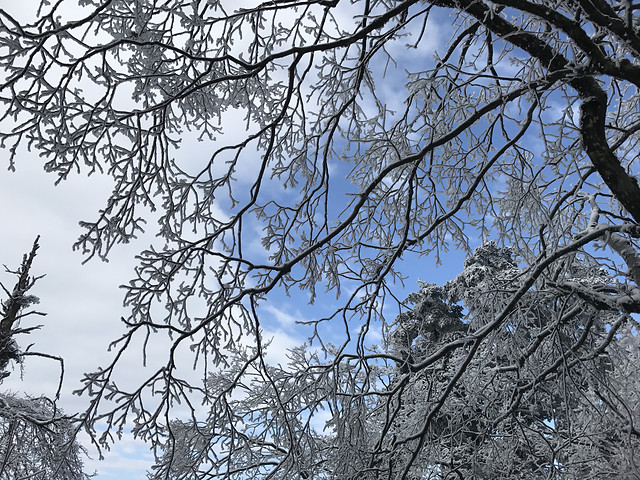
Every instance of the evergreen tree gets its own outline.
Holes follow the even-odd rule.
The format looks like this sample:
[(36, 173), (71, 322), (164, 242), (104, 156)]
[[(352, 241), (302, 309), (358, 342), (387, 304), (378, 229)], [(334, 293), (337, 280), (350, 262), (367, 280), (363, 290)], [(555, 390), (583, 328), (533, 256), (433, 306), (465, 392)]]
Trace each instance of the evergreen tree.
[[(8, 392), (2, 392), (0, 396), (0, 479), (5, 480), (27, 479), (40, 480), (84, 480), (90, 477), (83, 472), (82, 458), (85, 451), (76, 440), (77, 424), (56, 406), (56, 402), (44, 397), (34, 398), (28, 397), (24, 398)], [(25, 317), (32, 315), (44, 315), (29, 308), (39, 302), (39, 298), (28, 293), (40, 277), (32, 276), (30, 272), (39, 246), (37, 238), (30, 253), (24, 256), (20, 269), (10, 272), (19, 278), (11, 291), (0, 283), (7, 297), (0, 305), (0, 382), (11, 374), (16, 364), (20, 364), (26, 355), (40, 355), (36, 352), (25, 352), (19, 346), (15, 337), (40, 328), (41, 326), (25, 326)]]

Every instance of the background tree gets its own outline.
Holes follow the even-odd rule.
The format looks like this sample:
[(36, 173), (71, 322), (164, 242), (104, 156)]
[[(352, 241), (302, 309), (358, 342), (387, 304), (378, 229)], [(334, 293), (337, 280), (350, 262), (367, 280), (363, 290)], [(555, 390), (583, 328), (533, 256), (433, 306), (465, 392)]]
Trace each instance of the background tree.
[[(597, 290), (609, 289), (615, 284), (597, 264), (590, 264), (575, 256), (568, 256), (554, 274), (554, 281), (541, 280), (520, 299), (520, 304), (476, 351), (448, 396), (441, 397), (469, 353), (465, 348), (456, 349), (426, 369), (399, 376), (397, 382), (405, 382), (407, 392), (399, 398), (398, 415), (393, 421), (401, 433), (412, 429), (414, 439), (425, 439), (418, 465), (436, 470), (433, 478), (602, 478), (606, 476), (633, 478), (638, 476), (638, 437), (629, 430), (638, 420), (638, 401), (625, 393), (637, 387), (638, 375), (627, 370), (639, 347), (635, 322), (612, 337), (609, 328), (620, 321), (618, 312), (557, 287), (559, 281), (577, 282)], [(465, 271), (443, 288), (426, 284), (408, 299), (416, 307), (399, 316), (391, 336), (391, 351), (411, 352), (412, 364), (419, 363), (452, 341), (464, 339), (466, 334), (479, 331), (492, 320), (519, 287), (524, 274), (509, 250), (488, 244), (477, 249), (465, 263)], [(443, 404), (426, 432), (415, 419), (427, 414), (438, 401)], [(461, 300), (469, 313), (463, 322), (458, 306), (449, 302)]]
[[(82, 457), (85, 453), (84, 449), (77, 443), (75, 437), (77, 429), (73, 420), (56, 407), (56, 402), (46, 398), (23, 398), (9, 392), (0, 393), (0, 478), (10, 480), (23, 479), (82, 480), (89, 478), (83, 471)], [(21, 334), (27, 334), (42, 327), (40, 325), (24, 326), (24, 318), (31, 315), (45, 315), (29, 308), (33, 305), (39, 303), (39, 299), (29, 292), (40, 277), (29, 274), (39, 246), (37, 238), (29, 254), (25, 254), (20, 268), (14, 271), (7, 269), (9, 273), (13, 274), (19, 278), (11, 291), (0, 283), (7, 297), (0, 305), (0, 379), (4, 379), (10, 375), (16, 364), (21, 364), (24, 356), (40, 356), (59, 361), (61, 365), (60, 389), (63, 372), (61, 359), (47, 354), (21, 349), (14, 338)]]
[[(470, 403), (490, 368), (511, 368), (513, 359), (540, 360), (552, 354), (567, 360), (547, 374), (533, 367), (523, 378), (571, 384), (585, 363), (599, 365), (610, 357), (625, 365), (634, 350), (611, 350), (632, 322), (632, 313), (640, 311), (638, 146), (640, 61), (639, 7), (635, 1), (599, 0), (457, 0), (277, 1), (243, 7), (222, 2), (88, 0), (72, 10), (65, 1), (42, 5), (31, 20), (0, 10), (2, 144), (11, 154), (10, 169), (22, 144), (37, 149), (46, 159), (45, 168), (64, 179), (74, 171), (104, 171), (114, 178), (114, 192), (75, 246), (88, 255), (106, 258), (116, 243), (129, 241), (143, 228), (148, 209), (159, 209), (159, 241), (144, 251), (126, 295), (128, 334), (114, 342), (114, 362), (86, 377), (83, 391), (92, 398), (84, 422), (97, 442), (107, 442), (130, 419), (137, 435), (164, 449), (157, 468), (164, 474), (177, 465), (184, 477), (257, 475), (290, 478), (293, 474), (398, 478), (441, 473), (431, 468), (433, 435), (455, 399)], [(417, 351), (389, 353), (373, 347), (370, 333), (385, 328), (384, 313), (396, 300), (393, 281), (420, 256), (455, 248), (469, 252), (489, 237), (513, 248), (519, 262), (517, 276), (508, 277), (489, 314), (474, 314), (466, 331), (451, 317), (444, 322), (452, 331), (427, 335), (439, 348), (408, 344)], [(273, 369), (265, 362), (259, 305), (281, 289), (315, 300), (319, 284), (338, 295), (334, 312), (307, 319), (321, 353), (302, 370)], [(165, 359), (138, 388), (125, 389), (116, 382), (126, 350), (156, 343), (167, 346)], [(228, 437), (217, 445), (207, 434), (199, 439), (200, 458), (181, 464), (171, 449), (187, 425), (200, 426), (200, 401)], [(408, 408), (413, 382), (448, 364), (417, 425), (395, 432), (395, 412)], [(534, 382), (512, 388), (512, 407), (502, 423), (539, 397), (545, 412), (556, 402)], [(345, 440), (319, 444), (311, 430), (321, 408), (329, 409), (334, 435)], [(238, 411), (255, 375), (270, 385), (250, 410)], [(517, 329), (507, 346), (520, 352), (495, 350), (494, 367), (479, 363), (515, 321)], [(570, 267), (605, 269), (605, 283), (583, 281)], [(184, 139), (202, 140), (204, 153), (181, 155), (177, 148)], [(203, 383), (179, 367), (185, 351), (202, 374)], [(445, 439), (484, 438), (487, 426), (481, 423), (465, 436), (449, 431)], [(591, 313), (572, 316), (566, 329), (558, 323), (581, 300)], [(552, 468), (548, 454), (556, 445), (523, 470)], [(621, 430), (626, 439), (636, 436), (633, 424), (601, 423)], [(386, 412), (382, 425), (370, 419), (371, 408)], [(452, 474), (482, 463), (449, 465)], [(97, 436), (96, 421), (107, 422), (107, 433)], [(495, 380), (518, 374), (518, 363)], [(397, 368), (406, 370), (405, 381), (393, 380)], [(621, 406), (605, 393), (596, 401)], [(440, 46), (444, 25), (452, 41)], [(368, 431), (376, 432), (373, 446), (365, 440)], [(498, 393), (488, 405), (503, 405)], [(254, 242), (258, 231), (266, 253)], [(560, 403), (575, 394), (569, 388)], [(502, 475), (516, 470), (505, 464)]]

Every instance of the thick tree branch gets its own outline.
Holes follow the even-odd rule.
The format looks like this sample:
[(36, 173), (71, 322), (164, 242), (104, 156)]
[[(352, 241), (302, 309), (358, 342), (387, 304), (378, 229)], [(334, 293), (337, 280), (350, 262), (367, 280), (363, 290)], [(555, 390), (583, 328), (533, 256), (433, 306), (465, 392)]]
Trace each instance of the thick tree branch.
[[(502, 38), (527, 52), (531, 57), (536, 58), (552, 73), (565, 72), (563, 79), (559, 80), (567, 83), (577, 90), (582, 101), (580, 120), (581, 137), (586, 153), (602, 178), (621, 204), (632, 216), (640, 224), (640, 187), (636, 178), (628, 173), (612, 150), (607, 141), (606, 126), (608, 99), (607, 95), (593, 76), (598, 69), (597, 65), (583, 66), (573, 64), (560, 53), (535, 35), (524, 31), (492, 12), (491, 8), (483, 2), (464, 0), (464, 9), (487, 28)], [(640, 87), (640, 67), (625, 64), (622, 68), (620, 64), (615, 64), (615, 72), (624, 74), (624, 79)], [(571, 30), (563, 21), (557, 28)], [(557, 15), (552, 15), (547, 18), (553, 25), (553, 19)], [(599, 55), (597, 59), (600, 64), (603, 59)]]

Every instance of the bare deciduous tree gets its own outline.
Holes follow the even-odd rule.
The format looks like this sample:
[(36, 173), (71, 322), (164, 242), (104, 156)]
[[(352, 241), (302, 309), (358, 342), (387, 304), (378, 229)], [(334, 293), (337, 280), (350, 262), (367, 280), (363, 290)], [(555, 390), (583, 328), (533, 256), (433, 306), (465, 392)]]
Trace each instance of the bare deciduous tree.
[[(463, 476), (487, 445), (471, 434), (446, 429), (469, 424), (456, 402), (470, 403), (481, 386), (521, 373), (523, 383), (514, 382), (508, 406), (501, 395), (489, 401), (493, 418), (483, 419), (482, 428), (517, 417), (519, 406), (548, 402), (542, 385), (552, 380), (568, 386), (560, 403), (616, 409), (627, 424), (602, 415), (601, 438), (567, 445), (588, 462), (592, 444), (605, 453), (635, 442), (633, 395), (593, 391), (591, 382), (569, 388), (573, 375), (615, 359), (620, 373), (634, 356), (633, 312), (640, 312), (638, 141), (640, 126), (640, 3), (612, 0), (275, 1), (246, 6), (220, 1), (87, 0), (72, 10), (64, 0), (41, 6), (33, 20), (22, 20), (0, 9), (2, 145), (12, 153), (10, 168), (21, 144), (37, 149), (46, 159), (45, 168), (63, 179), (74, 171), (104, 171), (115, 180), (113, 194), (76, 244), (86, 255), (106, 258), (117, 243), (128, 241), (143, 229), (148, 208), (160, 210), (160, 242), (144, 252), (126, 295), (128, 334), (114, 342), (114, 362), (86, 377), (83, 391), (92, 398), (84, 423), (98, 442), (107, 442), (129, 419), (136, 434), (160, 448), (157, 478), (312, 478), (408, 478), (414, 476)], [(419, 354), (372, 346), (369, 333), (385, 328), (384, 309), (397, 302), (392, 285), (408, 262), (452, 247), (469, 253), (490, 238), (514, 250), (513, 277), (505, 273), (491, 313), (453, 321), (454, 307), (442, 300), (442, 325), (427, 322), (438, 341), (422, 342)], [(334, 313), (306, 319), (319, 350), (294, 350), (295, 368), (277, 368), (266, 363), (258, 307), (279, 289), (315, 300), (319, 285), (338, 295)], [(165, 361), (136, 389), (117, 386), (121, 358), (138, 343), (168, 342)], [(564, 458), (548, 459), (557, 447), (526, 446), (547, 455), (524, 468), (521, 450), (496, 466), (495, 479), (532, 467), (537, 475), (571, 476)], [(424, 381), (445, 367), (413, 428), (396, 429)], [(537, 417), (537, 431), (517, 438), (547, 442), (540, 423), (556, 428), (568, 417)], [(471, 442), (451, 448), (443, 464), (428, 452), (443, 439)], [(197, 384), (179, 366), (185, 349), (206, 380)], [(486, 364), (492, 345), (506, 336), (513, 351)], [(330, 413), (329, 431), (317, 436), (315, 422), (323, 408)], [(572, 268), (597, 269), (602, 282), (572, 274)], [(328, 345), (325, 325), (342, 328), (342, 337)], [(202, 148), (183, 156), (178, 146), (201, 140)], [(108, 431), (98, 437), (94, 422), (106, 422)], [(507, 336), (512, 328), (530, 331), (522, 337)], [(512, 428), (531, 428), (530, 416)], [(604, 438), (606, 431), (618, 428), (617, 437)], [(552, 354), (548, 368), (536, 365)], [(468, 297), (486, 299), (493, 290)], [(260, 231), (262, 250), (254, 241)]]

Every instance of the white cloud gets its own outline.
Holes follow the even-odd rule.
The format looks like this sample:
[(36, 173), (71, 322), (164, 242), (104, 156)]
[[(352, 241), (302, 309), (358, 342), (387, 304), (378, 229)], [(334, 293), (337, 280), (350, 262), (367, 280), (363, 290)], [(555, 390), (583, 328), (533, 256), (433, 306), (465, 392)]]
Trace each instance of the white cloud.
[(131, 433), (124, 433), (121, 439), (111, 447), (111, 449), (103, 452), (104, 460), (100, 461), (96, 452), (91, 458), (84, 461), (86, 472), (90, 473), (97, 472), (99, 480), (137, 480), (141, 478), (145, 478), (145, 472), (150, 470), (154, 460), (153, 454), (147, 445), (143, 442), (134, 438)]
[(265, 356), (267, 363), (274, 365), (279, 365), (286, 367), (290, 362), (288, 355), (291, 349), (301, 346), (305, 341), (300, 338), (289, 334), (280, 329), (274, 330), (265, 330), (263, 333), (263, 341), (269, 343)]
[(276, 307), (272, 304), (266, 304), (261, 308), (270, 313), (275, 320), (279, 324), (281, 328), (288, 329), (295, 326), (297, 321), (303, 320), (302, 315), (297, 309), (294, 309), (292, 313), (288, 313), (283, 310)]

